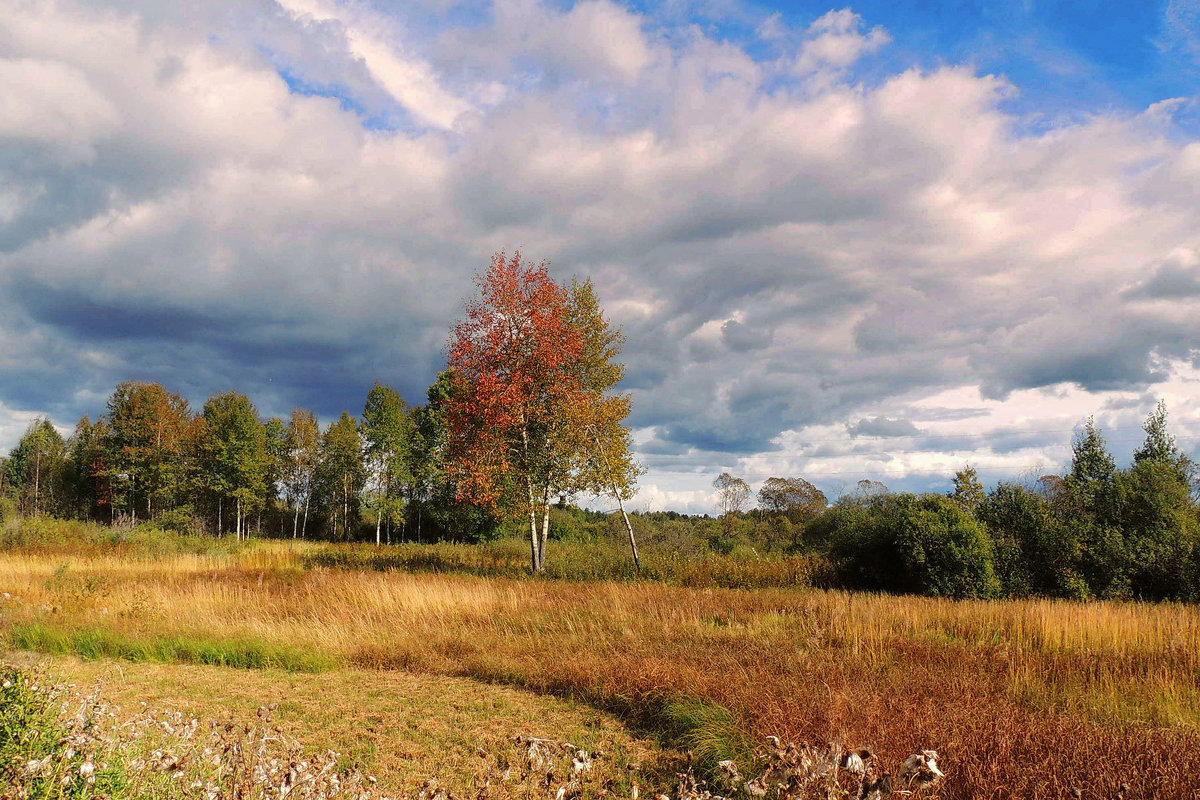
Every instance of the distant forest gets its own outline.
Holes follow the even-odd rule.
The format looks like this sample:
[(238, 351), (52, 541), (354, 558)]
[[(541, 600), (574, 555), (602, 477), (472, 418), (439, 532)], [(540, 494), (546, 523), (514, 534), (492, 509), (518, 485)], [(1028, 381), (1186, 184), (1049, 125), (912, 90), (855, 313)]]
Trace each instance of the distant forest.
[[(747, 482), (726, 473), (714, 480), (720, 516), (691, 516), (674, 512), (633, 513), (639, 541), (652, 550), (753, 559), (812, 553), (826, 565), (815, 582), (844, 588), (955, 597), (1033, 596), (1200, 601), (1200, 523), (1195, 468), (1168, 432), (1166, 407), (1161, 402), (1145, 423), (1146, 438), (1127, 468), (1118, 468), (1094, 420), (1088, 419), (1073, 441), (1069, 469), (1028, 483), (1002, 482), (987, 492), (970, 466), (957, 472), (950, 494), (892, 493), (882, 484), (866, 480), (833, 504), (810, 482), (797, 477), (770, 478), (754, 497)], [(83, 418), (65, 441), (47, 419), (37, 419), (0, 465), (0, 514), (87, 519), (119, 526), (146, 522), (185, 534), (360, 541), (479, 542), (522, 531), (514, 519), (456, 499), (456, 486), (445, 468), (446, 424), (444, 405), (452, 386), (447, 372), (428, 389), (425, 405), (411, 406), (391, 387), (378, 383), (368, 392), (360, 418), (345, 412), (321, 431), (314, 413), (296, 409), (288, 419), (263, 419), (246, 395), (231, 392), (210, 397), (197, 414), (183, 397), (154, 382), (117, 385), (98, 419)], [(551, 510), (550, 539), (620, 542), (623, 524), (610, 515), (578, 508), (563, 496)]]

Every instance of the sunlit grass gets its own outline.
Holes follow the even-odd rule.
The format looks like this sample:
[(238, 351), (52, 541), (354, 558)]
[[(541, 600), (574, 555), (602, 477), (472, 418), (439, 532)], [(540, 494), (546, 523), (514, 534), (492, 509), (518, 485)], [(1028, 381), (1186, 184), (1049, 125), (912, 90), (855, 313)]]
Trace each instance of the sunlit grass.
[[(799, 589), (695, 589), (647, 581), (591, 582), (309, 567), (313, 546), (276, 545), (214, 555), (176, 554), (135, 561), (34, 552), (0, 557), (0, 611), (8, 644), (75, 653), (97, 630), (116, 638), (112, 655), (144, 647), (157, 660), (201, 660), (196, 650), (155, 644), (184, 641), (227, 643), (234, 655), (247, 642), (266, 652), (304, 653), (362, 669), (395, 669), (469, 677), (570, 697), (613, 711), (637, 725), (694, 747), (706, 760), (741, 751), (767, 733), (818, 742), (866, 743), (898, 758), (923, 748), (937, 749), (957, 773), (943, 797), (985, 797), (1001, 786), (1013, 797), (1061, 797), (1071, 784), (1120, 776), (1165, 798), (1200, 771), (1200, 696), (1200, 610), (1188, 605), (1049, 601), (957, 601)], [(1065, 766), (1052, 760), (1055, 746), (1069, 738), (1076, 756)], [(28, 637), (36, 625), (46, 645)]]

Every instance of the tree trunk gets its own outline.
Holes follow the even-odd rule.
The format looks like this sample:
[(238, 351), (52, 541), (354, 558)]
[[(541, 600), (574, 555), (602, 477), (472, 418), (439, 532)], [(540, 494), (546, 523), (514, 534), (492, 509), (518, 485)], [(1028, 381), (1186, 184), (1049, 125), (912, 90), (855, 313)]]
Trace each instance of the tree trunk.
[(219, 496), (218, 501), (217, 528), (217, 533), (218, 537), (223, 537), (223, 497)]
[(548, 483), (544, 490), (542, 504), (543, 510), (542, 531), (541, 529), (539, 552), (539, 571), (544, 572), (545, 568), (547, 542), (550, 511), (550, 489)]
[(301, 530), (301, 538), (306, 540), (307, 520), (309, 509), (309, 502), (311, 494), (311, 490), (306, 492), (304, 507), (303, 523)]
[(343, 481), (343, 539), (348, 540), (348, 476), (344, 476)]
[(614, 494), (616, 499), (628, 533), (635, 567), (635, 572), (640, 575), (640, 562), (633, 529), (628, 516), (625, 510), (618, 486), (616, 482), (616, 477), (612, 470), (598, 435), (593, 430), (593, 435), (599, 453), (604, 463), (606, 471), (608, 471)]
[(531, 565), (532, 571), (536, 573), (541, 571), (539, 540), (537, 527), (535, 497), (531, 478), (526, 478), (529, 509), (530, 528), (531, 542)]
[(33, 508), (33, 516), (39, 516), (38, 508), (39, 504), (40, 482), (40, 469), (41, 455), (39, 453), (35, 461), (35, 486)]
[(541, 571), (539, 544), (536, 516), (536, 508), (532, 477), (529, 473), (528, 454), (529, 450), (528, 435), (527, 429), (522, 426), (522, 440), (524, 449), (526, 465), (526, 481), (529, 511), (531, 543), (531, 568), (534, 573)]
[(241, 500), (238, 496), (236, 503), (236, 517), (235, 521), (236, 533), (236, 538), (238, 542), (242, 541), (242, 515)]
[(300, 505), (297, 501), (294, 511), (293, 532), (293, 539), (298, 538), (298, 533), (300, 509)]
[(383, 510), (378, 509), (377, 514), (376, 541), (375, 543), (378, 548), (381, 544), (382, 511)]

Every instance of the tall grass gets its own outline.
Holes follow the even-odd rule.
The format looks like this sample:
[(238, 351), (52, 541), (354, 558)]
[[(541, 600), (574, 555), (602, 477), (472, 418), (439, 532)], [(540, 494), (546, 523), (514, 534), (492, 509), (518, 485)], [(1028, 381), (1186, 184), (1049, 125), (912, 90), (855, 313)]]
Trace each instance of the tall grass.
[[(713, 553), (686, 554), (643, 548), (640, 573), (636, 571), (626, 545), (607, 540), (589, 543), (567, 541), (551, 543), (551, 559), (542, 578), (572, 581), (651, 581), (675, 586), (749, 589), (828, 585), (833, 576), (825, 558), (811, 554), (762, 556), (748, 549), (727, 555)], [(476, 545), (407, 543), (382, 549), (367, 545), (324, 546), (304, 554), (304, 566), (337, 569), (467, 574), (483, 577), (522, 579), (529, 577), (528, 545), (516, 539), (503, 539)]]

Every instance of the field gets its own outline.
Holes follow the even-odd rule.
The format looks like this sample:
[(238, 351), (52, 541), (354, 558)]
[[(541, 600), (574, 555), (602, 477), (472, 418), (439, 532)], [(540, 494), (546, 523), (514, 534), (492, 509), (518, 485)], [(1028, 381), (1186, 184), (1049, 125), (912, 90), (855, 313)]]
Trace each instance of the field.
[[(945, 798), (1082, 797), (1144, 797), (1194, 797), (1200, 770), (1200, 611), (1191, 606), (1043, 601), (959, 602), (781, 587), (747, 576), (776, 574), (779, 564), (708, 567), (682, 582), (506, 578), (502, 563), (480, 564), (465, 549), (396, 547), (392, 562), (376, 560), (374, 547), (260, 543), (240, 548), (96, 543), (59, 550), (43, 541), (10, 548), (0, 558), (0, 623), (10, 660), (38, 653), (51, 670), (74, 682), (102, 683), (128, 705), (138, 699), (212, 713), (246, 713), (260, 703), (279, 702), (278, 718), (295, 737), (317, 748), (333, 747), (398, 790), (411, 790), (431, 773), (466, 787), (474, 748), (501, 749), (517, 734), (580, 739), (611, 753), (614, 770), (639, 763), (647, 786), (668, 787), (681, 749), (692, 749), (702, 772), (728, 756), (749, 768), (764, 737), (871, 747), (892, 770), (909, 754), (934, 748), (948, 778), (929, 795)], [(474, 574), (395, 571), (398, 561), (444, 570), (459, 567)], [(768, 588), (723, 588), (729, 573)], [(552, 552), (552, 558), (586, 558), (579, 549)], [(630, 788), (626, 777), (611, 784), (618, 795)]]

